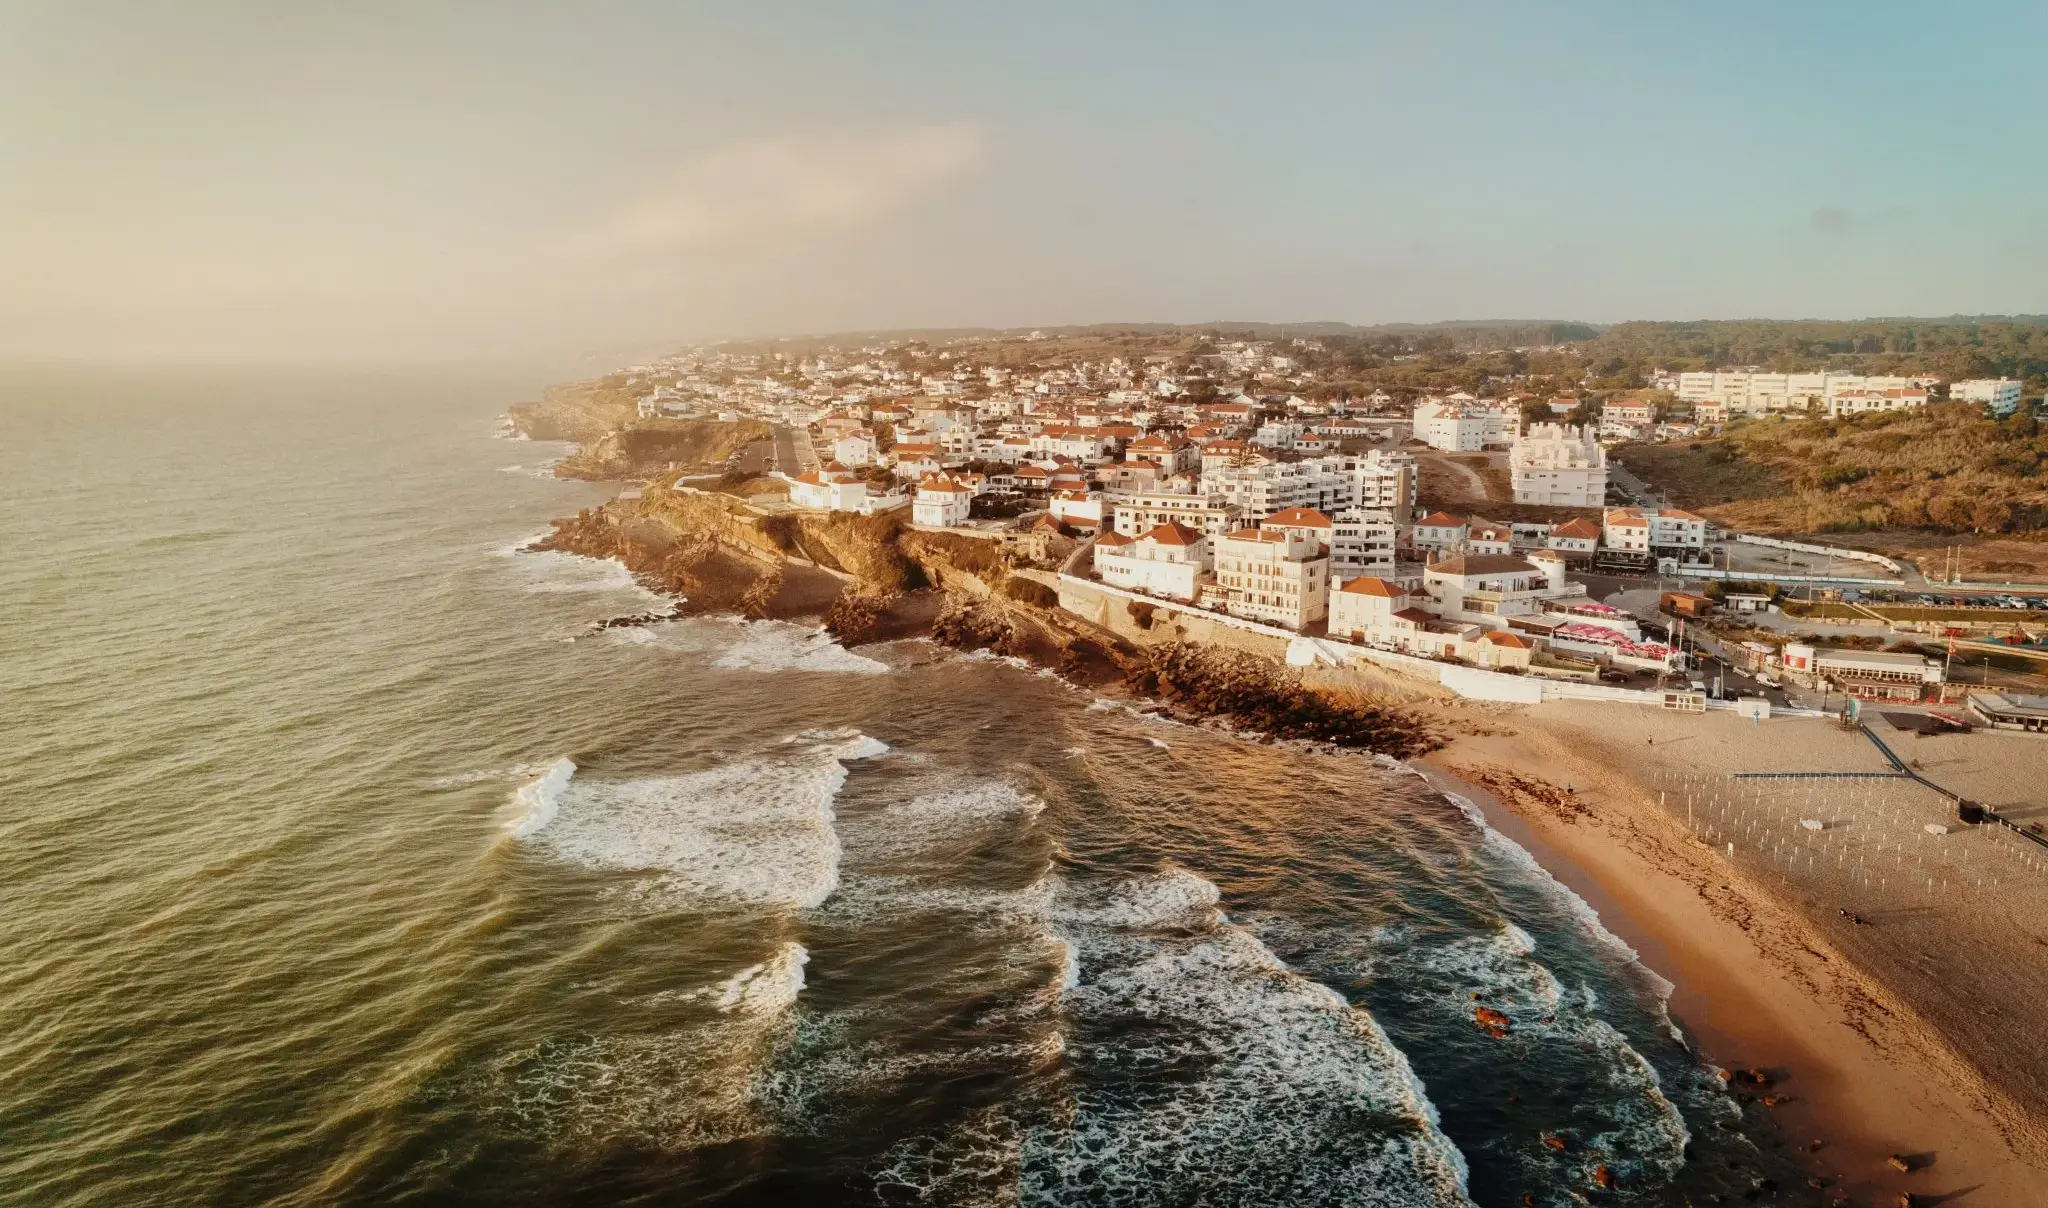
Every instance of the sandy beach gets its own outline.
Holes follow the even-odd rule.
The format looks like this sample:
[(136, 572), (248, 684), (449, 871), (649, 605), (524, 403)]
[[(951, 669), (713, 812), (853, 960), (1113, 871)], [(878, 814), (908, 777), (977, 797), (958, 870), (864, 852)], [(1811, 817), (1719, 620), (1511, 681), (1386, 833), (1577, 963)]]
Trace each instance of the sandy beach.
[[(1588, 900), (1649, 965), (1676, 983), (1671, 1012), (1708, 1059), (1725, 1068), (1767, 1071), (1771, 1085), (1735, 1088), (1780, 1124), (1785, 1145), (1806, 1149), (1818, 1177), (1853, 1204), (1916, 1202), (2048, 1206), (2048, 1041), (2037, 1024), (2048, 982), (2048, 852), (1995, 828), (1960, 827), (1943, 797), (1898, 776), (1869, 737), (1820, 719), (1777, 719), (1759, 724), (1721, 713), (1698, 717), (1588, 701), (1493, 711), (1448, 707), (1447, 720), (1468, 733), (1423, 763), (1440, 786), (1473, 798), (1494, 822)], [(1874, 721), (1883, 739), (1933, 780), (2027, 819), (2040, 815), (2036, 786), (2048, 783), (2048, 740), (2000, 734), (1918, 738)], [(1864, 772), (1855, 778), (1737, 778), (1735, 773)]]

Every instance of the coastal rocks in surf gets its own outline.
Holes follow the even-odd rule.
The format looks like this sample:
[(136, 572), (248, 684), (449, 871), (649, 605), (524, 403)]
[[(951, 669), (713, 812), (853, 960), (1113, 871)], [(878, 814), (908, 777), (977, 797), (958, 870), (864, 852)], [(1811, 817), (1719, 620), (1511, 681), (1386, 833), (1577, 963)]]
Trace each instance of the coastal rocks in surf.
[(1308, 688), (1296, 675), (1268, 660), (1245, 652), (1184, 642), (1152, 647), (1126, 667), (1126, 683), (1133, 691), (1163, 700), (1175, 710), (1224, 718), (1242, 727), (1286, 739), (1302, 739), (1364, 749), (1400, 758), (1423, 754), (1441, 745), (1440, 737), (1417, 717), (1372, 700)]

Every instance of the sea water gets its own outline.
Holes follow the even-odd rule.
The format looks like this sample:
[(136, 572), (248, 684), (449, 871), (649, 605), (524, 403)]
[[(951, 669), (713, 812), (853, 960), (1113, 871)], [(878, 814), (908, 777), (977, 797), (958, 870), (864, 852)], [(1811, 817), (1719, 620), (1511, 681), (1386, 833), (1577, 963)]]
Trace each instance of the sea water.
[[(519, 552), (550, 518), (603, 500), (602, 487), (497, 471), (543, 462), (551, 447), (503, 442), (496, 416), (522, 384), (406, 377), (77, 373), (5, 378), (0, 490), (11, 541), (0, 567), (0, 719), (11, 742), (0, 780), (0, 1204), (799, 1203), (1566, 1205), (1608, 1167), (1618, 1203), (1693, 1204), (1772, 1180), (1771, 1203), (1805, 1194), (1666, 1017), (1666, 984), (1525, 854), (1410, 773), (1365, 758), (1316, 756), (1141, 717), (1025, 668), (908, 643), (845, 651), (813, 624), (698, 618), (592, 633), (591, 621), (648, 610), (651, 597), (611, 563)], [(1510, 1017), (1505, 1038), (1475, 1025), (1478, 1004)]]

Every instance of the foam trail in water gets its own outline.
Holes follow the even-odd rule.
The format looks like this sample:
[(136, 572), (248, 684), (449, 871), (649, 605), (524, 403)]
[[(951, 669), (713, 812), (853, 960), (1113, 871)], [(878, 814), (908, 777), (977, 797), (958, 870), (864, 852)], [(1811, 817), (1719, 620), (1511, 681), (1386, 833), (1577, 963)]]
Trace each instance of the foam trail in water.
[(518, 789), (513, 796), (521, 814), (510, 829), (514, 839), (526, 839), (546, 828), (556, 818), (562, 793), (569, 785), (577, 766), (571, 759), (563, 758), (551, 765), (543, 775)]
[(690, 774), (612, 782), (576, 780), (559, 795), (560, 816), (539, 834), (539, 846), (562, 858), (589, 868), (647, 873), (637, 893), (658, 903), (781, 904), (805, 909), (821, 905), (838, 887), (841, 846), (835, 827), (834, 802), (848, 775), (846, 762), (875, 756), (882, 745), (850, 730), (844, 737), (800, 741), (751, 758)]
[(783, 942), (765, 959), (713, 985), (668, 999), (684, 1013), (663, 1030), (636, 1026), (610, 1034), (574, 1034), (508, 1055), (483, 1073), (478, 1091), (489, 1112), (516, 1130), (573, 1153), (622, 1140), (674, 1149), (714, 1145), (770, 1132), (774, 1123), (758, 1097), (754, 1080), (762, 1053), (791, 1031), (809, 955), (800, 943)]
[(804, 968), (810, 958), (807, 950), (795, 942), (786, 942), (767, 960), (739, 972), (718, 987), (714, 996), (715, 1005), (721, 1013), (741, 1010), (759, 1013), (783, 1010), (794, 1004), (804, 985)]
[(715, 658), (713, 665), (727, 669), (769, 672), (792, 670), (862, 674), (886, 674), (892, 669), (886, 664), (846, 650), (821, 628), (813, 629), (777, 621), (744, 622), (740, 640)]
[(1104, 887), (1070, 886), (1054, 909), (1056, 923), (1077, 954), (1077, 969), (1063, 999), (1070, 1019), (1069, 1063), (1081, 1070), (1144, 1072), (1081, 1082), (1068, 1111), (1028, 1137), (1021, 1165), (1026, 1203), (1147, 1202), (1270, 1203), (1278, 1188), (1299, 1202), (1386, 1206), (1469, 1205), (1464, 1158), (1440, 1130), (1434, 1108), (1405, 1058), (1372, 1019), (1328, 987), (1295, 973), (1249, 932), (1224, 920), (1215, 885), (1181, 868)]
[(1560, 881), (1517, 842), (1491, 827), (1476, 803), (1458, 794), (1445, 792), (1445, 796), (1481, 831), (1483, 848), (1524, 874), (1561, 905), (1594, 941), (1617, 955), (1636, 969), (1657, 998), (1667, 1001), (1675, 988), (1670, 982), (1641, 962), (1640, 955), (1627, 943), (1608, 929), (1595, 909), (1574, 891)]
[(894, 669), (887, 663), (844, 649), (823, 629), (779, 621), (747, 621), (734, 618), (703, 617), (683, 619), (649, 626), (610, 630), (616, 640), (668, 650), (711, 656), (712, 665), (721, 669), (767, 673), (797, 671), (850, 674), (886, 674)]

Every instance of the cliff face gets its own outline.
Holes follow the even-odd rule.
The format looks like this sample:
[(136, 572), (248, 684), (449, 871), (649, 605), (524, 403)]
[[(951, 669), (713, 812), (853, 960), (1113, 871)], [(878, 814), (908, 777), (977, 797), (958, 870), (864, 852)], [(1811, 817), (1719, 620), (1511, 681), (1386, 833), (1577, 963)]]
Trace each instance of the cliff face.
[(1265, 656), (1177, 640), (1145, 649), (1059, 608), (1059, 593), (1031, 573), (1019, 573), (1010, 554), (994, 541), (907, 529), (897, 518), (787, 513), (763, 517), (727, 495), (652, 487), (637, 501), (590, 509), (561, 521), (539, 547), (620, 560), (652, 587), (687, 597), (682, 612), (734, 611), (750, 617), (819, 617), (846, 644), (926, 635), (943, 644), (1025, 658), (1082, 683), (1120, 684), (1189, 718), (1217, 717), (1276, 738), (1310, 740), (1406, 757), (1441, 745), (1434, 731), (1385, 698), (1306, 684), (1299, 673)]
[(634, 421), (637, 413), (637, 389), (628, 385), (623, 377), (616, 376), (547, 387), (540, 402), (515, 404), (508, 408), (508, 417), (515, 431), (532, 439), (592, 443)]
[(604, 481), (644, 478), (667, 472), (716, 473), (724, 469), (729, 458), (756, 442), (771, 439), (772, 427), (764, 421), (651, 420), (605, 433), (554, 467), (558, 477)]

